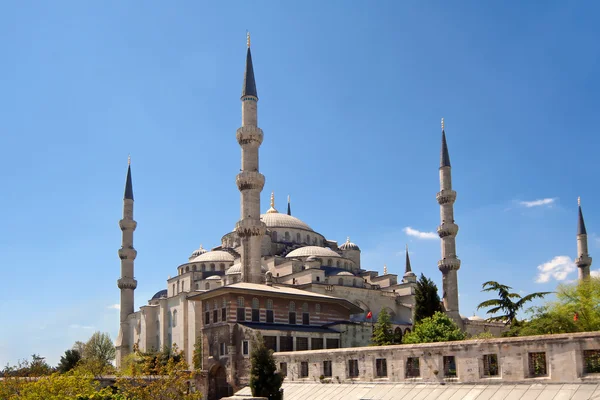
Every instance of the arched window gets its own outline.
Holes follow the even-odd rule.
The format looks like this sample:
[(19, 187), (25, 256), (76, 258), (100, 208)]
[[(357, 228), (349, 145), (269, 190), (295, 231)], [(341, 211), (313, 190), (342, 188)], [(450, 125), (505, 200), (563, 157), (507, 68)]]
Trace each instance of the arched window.
[(289, 324), (296, 324), (296, 309), (295, 304), (292, 300), (289, 304), (289, 318), (288, 320)]
[(317, 243), (317, 237), (313, 237), (313, 245), (316, 245)]
[(204, 263), (202, 264), (201, 265), (201, 271), (204, 272), (206, 271), (206, 267)]
[(332, 266), (333, 265), (333, 261), (332, 259), (328, 259), (327, 264), (328, 266)]
[(306, 238), (306, 243), (309, 244), (310, 244), (310, 235), (307, 235)]
[(227, 301), (224, 297), (222, 301), (221, 315), (221, 319), (222, 321), (226, 321), (227, 319)]
[(215, 271), (215, 265), (216, 264), (212, 263), (210, 265), (210, 271)]
[(160, 321), (157, 319), (155, 326), (156, 326), (156, 332), (160, 332)]
[(240, 296), (237, 299), (238, 307), (245, 307), (245, 301), (244, 297)]
[(199, 290), (199, 283), (196, 283), (196, 290)]
[(211, 283), (207, 282), (205, 284), (205, 290), (210, 290), (210, 284)]
[(339, 269), (341, 266), (341, 261), (338, 260), (336, 263), (336, 265)]
[(316, 276), (316, 282), (320, 282), (320, 277), (318, 276)]
[(310, 323), (309, 312), (309, 308), (308, 303), (303, 303), (302, 308), (302, 324), (305, 325), (309, 325)]
[(272, 310), (273, 308), (273, 300), (271, 299), (267, 299), (266, 304), (267, 311), (268, 310)]
[(253, 298), (252, 301), (252, 309), (259, 309), (259, 302), (258, 298)]
[(182, 281), (181, 284), (181, 290), (182, 292), (185, 291), (185, 281)]
[(285, 234), (285, 241), (288, 242), (290, 241), (290, 233), (286, 231)]
[(226, 264), (222, 263), (220, 265), (220, 271), (224, 272), (225, 270), (225, 265)]
[(258, 298), (253, 298), (252, 301), (252, 321), (255, 322), (260, 322), (260, 317), (259, 302)]
[(295, 303), (296, 302), (291, 301), (289, 304), (289, 311), (294, 311), (296, 310)]
[(190, 271), (190, 269), (188, 265), (186, 268), (186, 273)]
[(216, 300), (214, 300), (214, 308), (215, 310), (218, 309), (218, 301)]
[(344, 268), (347, 269), (348, 267), (348, 263), (346, 262), (344, 262)]
[(237, 299), (237, 320), (242, 322), (246, 320), (245, 313), (245, 302), (244, 297), (240, 296)]
[(193, 271), (197, 271), (197, 267), (194, 263), (193, 267)]
[(173, 294), (171, 295), (175, 295), (176, 294), (175, 289), (175, 285), (173, 282), (172, 286), (172, 290)]
[(298, 232), (296, 236), (296, 240), (299, 244), (301, 241), (301, 234), (299, 233)]
[(321, 312), (321, 308), (320, 304), (316, 304), (315, 307), (315, 311), (316, 313), (320, 313)]
[(353, 279), (352, 284), (353, 287), (356, 287), (357, 285), (356, 279)]
[(277, 233), (278, 232), (274, 231), (272, 233), (272, 240), (273, 242), (277, 242)]
[(180, 291), (180, 281), (177, 281), (177, 293), (181, 292)]
[(397, 343), (401, 343), (402, 341), (402, 330), (400, 327), (396, 327), (394, 331), (394, 342)]
[(176, 327), (177, 325), (177, 310), (174, 310), (173, 313), (173, 327)]
[(411, 329), (410, 328), (406, 328), (404, 332), (404, 336), (405, 335), (411, 332)]
[(273, 300), (271, 299), (267, 299), (266, 304), (266, 322), (269, 323), (273, 323), (274, 321), (273, 302)]
[(169, 325), (167, 326), (172, 327), (172, 313), (173, 312), (169, 311), (168, 315)]
[(338, 283), (339, 286), (343, 286), (344, 284), (343, 278), (339, 278)]

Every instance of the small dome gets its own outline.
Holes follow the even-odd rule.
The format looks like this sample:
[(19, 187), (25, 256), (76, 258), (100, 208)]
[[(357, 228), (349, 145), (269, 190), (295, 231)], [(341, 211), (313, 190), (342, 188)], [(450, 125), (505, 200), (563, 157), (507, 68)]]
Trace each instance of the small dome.
[(320, 269), (324, 270), (326, 276), (355, 276), (352, 273), (342, 268), (332, 267), (326, 266), (328, 267), (323, 267)]
[(222, 278), (221, 276), (217, 275), (213, 275), (208, 277), (207, 276), (206, 280), (221, 280)]
[(168, 293), (166, 289), (159, 291), (150, 299), (153, 300), (162, 298), (166, 298)]
[(350, 242), (350, 238), (348, 237), (347, 236), (347, 241), (340, 246), (339, 247), (340, 250), (345, 250), (343, 251), (350, 250), (355, 250), (360, 251), (360, 248), (354, 243)]
[(314, 246), (306, 246), (294, 250), (287, 254), (286, 258), (307, 257), (311, 256), (320, 257), (335, 257), (340, 258), (341, 256), (337, 253), (331, 249), (322, 247)]
[(190, 261), (193, 262), (219, 262), (223, 261), (228, 262), (234, 262), (234, 256), (229, 253), (225, 251), (219, 250), (214, 251), (208, 251)]
[[(225, 275), (230, 275), (241, 274), (241, 263), (236, 263), (238, 264), (235, 264), (228, 269), (226, 270)], [(265, 273), (269, 270), (263, 265), (261, 265), (261, 272), (263, 273)]]
[(209, 251), (205, 250), (202, 246), (201, 244), (200, 247), (193, 252), (189, 258), (189, 260), (190, 260), (199, 256)]
[(292, 228), (313, 231), (307, 224), (295, 217), (289, 215), (276, 212), (269, 212), (266, 214), (262, 214), (260, 217), (261, 221), (265, 223), (268, 228)]
[(474, 315), (470, 317), (468, 317), (468, 320), (475, 321), (484, 321), (484, 318)]

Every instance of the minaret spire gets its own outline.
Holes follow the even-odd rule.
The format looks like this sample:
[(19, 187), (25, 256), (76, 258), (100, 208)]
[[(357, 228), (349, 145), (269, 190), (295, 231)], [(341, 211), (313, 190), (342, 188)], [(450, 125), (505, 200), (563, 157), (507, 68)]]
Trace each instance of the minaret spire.
[(290, 195), (288, 195), (287, 202), (287, 215), (291, 216), (292, 215), (291, 212), (291, 206)]
[(270, 207), (267, 211), (267, 213), (278, 213), (278, 212), (275, 208), (275, 203), (274, 192), (271, 192), (270, 203)]
[(439, 173), (440, 181), (440, 192), (437, 193), (436, 197), (441, 209), (441, 225), (438, 226), (437, 231), (442, 243), (442, 250), (441, 254), (442, 258), (438, 263), (438, 267), (442, 273), (443, 293), (443, 302), (445, 310), (449, 317), (453, 319), (458, 326), (462, 328), (462, 319), (459, 312), (458, 289), (457, 272), (460, 268), (461, 263), (456, 254), (456, 243), (455, 239), (458, 232), (458, 225), (455, 224), (453, 206), (456, 199), (456, 193), (452, 188), (451, 168), (449, 155), (445, 132), (444, 120), (442, 118), (442, 143)]
[(406, 246), (406, 252), (405, 269), (405, 273), (403, 277), (404, 282), (411, 283), (415, 283), (417, 279), (415, 274), (412, 271), (409, 253), (408, 246), (407, 244)]
[(137, 224), (133, 217), (134, 200), (131, 173), (131, 160), (129, 156), (123, 204), (123, 217), (119, 222), (120, 229), (122, 230), (122, 245), (118, 252), (119, 257), (121, 260), (121, 277), (117, 280), (117, 285), (121, 292), (120, 303), (120, 327), (116, 345), (117, 354), (116, 359), (117, 367), (119, 367), (124, 357), (132, 351), (133, 343), (130, 343), (130, 333), (131, 327), (127, 320), (128, 316), (134, 312), (134, 291), (137, 286), (137, 282), (134, 278), (134, 263), (137, 253), (133, 246), (133, 232), (135, 231)]
[(405, 273), (412, 272), (411, 264), (410, 259), (408, 248), (408, 245), (406, 245), (406, 252), (405, 269)]
[(259, 148), (263, 140), (263, 131), (258, 127), (257, 118), (257, 104), (258, 100), (250, 47), (250, 37), (247, 33), (247, 46), (246, 65), (241, 99), (242, 105), (242, 126), (237, 130), (236, 137), (242, 151), (242, 165), (240, 173), (236, 177), (236, 183), (240, 192), (241, 202), (241, 212), (240, 219), (236, 225), (235, 230), (242, 243), (241, 256), (242, 282), (260, 283), (264, 280), (261, 270), (261, 240), (266, 231), (266, 226), (260, 219), (260, 194), (264, 186), (265, 178), (259, 171)]
[(592, 263), (592, 259), (588, 253), (588, 247), (587, 234), (581, 206), (581, 199), (579, 196), (578, 201), (578, 215), (577, 238), (577, 256), (575, 263), (579, 270), (579, 281), (587, 280), (590, 275), (590, 267)]

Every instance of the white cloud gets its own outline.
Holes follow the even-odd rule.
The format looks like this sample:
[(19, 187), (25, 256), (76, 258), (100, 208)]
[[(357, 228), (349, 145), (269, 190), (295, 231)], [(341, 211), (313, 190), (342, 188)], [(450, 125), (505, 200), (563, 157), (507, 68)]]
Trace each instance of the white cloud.
[(68, 326), (70, 327), (68, 328), (75, 329), (92, 330), (96, 329), (92, 326), (88, 326), (76, 324), (72, 324)]
[(523, 206), (528, 208), (541, 206), (550, 205), (554, 204), (556, 198), (542, 198), (544, 199), (539, 199), (531, 201), (520, 201), (519, 204)]
[(419, 231), (410, 227), (406, 227), (402, 230), (409, 236), (415, 237), (419, 239), (437, 239), (438, 237), (437, 233), (433, 232), (425, 232)]
[(109, 309), (120, 310), (120, 304), (112, 304), (106, 307)]
[(600, 270), (593, 270), (595, 271), (591, 271), (590, 274), (592, 277), (596, 277), (600, 278)]
[(556, 256), (550, 261), (540, 265), (537, 268), (539, 272), (535, 282), (540, 283), (546, 283), (552, 278), (558, 281), (564, 281), (570, 273), (576, 271), (576, 267), (572, 259), (568, 256)]

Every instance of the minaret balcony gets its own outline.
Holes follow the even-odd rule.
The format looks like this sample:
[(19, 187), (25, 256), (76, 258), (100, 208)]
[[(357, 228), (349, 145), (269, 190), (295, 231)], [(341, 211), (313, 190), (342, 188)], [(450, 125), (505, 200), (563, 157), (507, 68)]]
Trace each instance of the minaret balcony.
[(124, 247), (118, 250), (119, 259), (123, 260), (133, 260), (137, 257), (137, 252), (133, 247), (127, 248)]
[(264, 188), (265, 179), (264, 175), (258, 172), (254, 171), (241, 171), (236, 177), (236, 183), (240, 191), (251, 189), (255, 189), (260, 191)]
[(263, 222), (259, 220), (249, 219), (244, 219), (237, 222), (235, 228), (235, 232), (241, 237), (259, 236), (263, 236), (266, 232), (266, 226)]
[(131, 278), (124, 277), (119, 279), (118, 278), (117, 285), (119, 289), (130, 289), (135, 290), (137, 286), (137, 282), (135, 279)]
[(591, 266), (592, 262), (592, 258), (587, 255), (583, 255), (575, 259), (575, 265), (580, 268), (583, 268)]
[(456, 271), (460, 269), (461, 261), (454, 257), (452, 258), (446, 258), (442, 260), (438, 261), (438, 267), (441, 272), (444, 273), (452, 270), (456, 270)]
[(137, 226), (137, 222), (131, 219), (123, 219), (119, 221), (120, 230), (121, 229), (122, 231), (129, 230), (135, 230)]
[(456, 191), (446, 189), (441, 191), (436, 194), (436, 199), (438, 203), (438, 204), (443, 205), (448, 204), (452, 204), (455, 202), (456, 198)]
[(250, 144), (254, 144), (258, 146), (262, 144), (263, 138), (263, 130), (255, 126), (248, 125), (238, 128), (236, 135), (236, 139), (240, 145)]
[(459, 229), (457, 224), (444, 222), (443, 224), (437, 227), (437, 232), (439, 237), (442, 238), (449, 236), (456, 236)]

